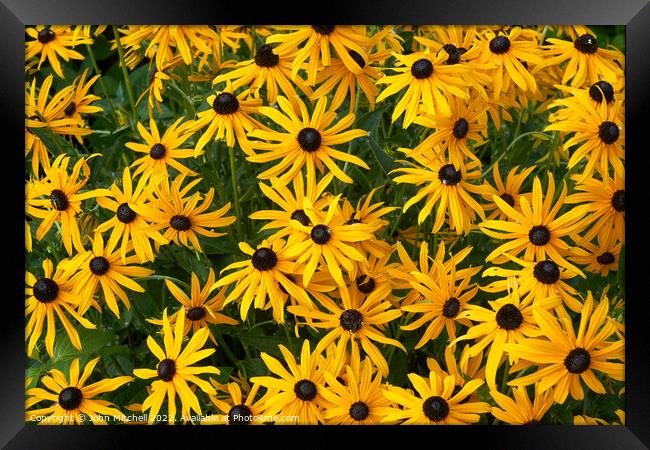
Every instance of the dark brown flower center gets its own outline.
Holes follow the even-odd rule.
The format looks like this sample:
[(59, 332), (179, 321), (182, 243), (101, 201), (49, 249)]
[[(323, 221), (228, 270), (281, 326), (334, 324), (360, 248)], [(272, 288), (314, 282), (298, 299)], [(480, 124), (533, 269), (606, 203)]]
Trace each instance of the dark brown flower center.
[(369, 413), (369, 407), (363, 402), (359, 401), (352, 404), (349, 410), (349, 414), (351, 418), (357, 421), (363, 421), (368, 417)]
[(66, 410), (73, 410), (79, 407), (83, 399), (82, 393), (80, 389), (76, 387), (71, 386), (65, 388), (60, 391), (59, 395), (58, 402), (61, 407)]
[(533, 245), (538, 246), (543, 246), (547, 244), (550, 240), (551, 236), (550, 232), (546, 226), (542, 225), (538, 225), (533, 227), (529, 232), (529, 240)]
[(59, 291), (59, 287), (57, 283), (53, 280), (49, 278), (43, 278), (36, 281), (33, 286), (33, 295), (39, 302), (44, 303), (48, 303), (56, 299), (58, 295)]
[(68, 208), (69, 204), (68, 199), (66, 195), (63, 191), (58, 189), (54, 189), (50, 195), (50, 200), (52, 204), (55, 209), (60, 211), (64, 211)]
[(238, 111), (239, 107), (239, 101), (232, 93), (222, 92), (216, 96), (213, 102), (213, 107), (214, 111), (221, 115), (225, 115), (232, 114)]
[(76, 103), (73, 101), (71, 101), (66, 107), (64, 110), (64, 114), (69, 117), (73, 115), (76, 109)]
[(322, 245), (326, 244), (329, 240), (331, 236), (331, 231), (326, 225), (320, 224), (313, 227), (310, 234), (312, 240), (317, 244)]
[(424, 415), (432, 421), (436, 422), (444, 420), (447, 416), (449, 412), (449, 406), (446, 400), (439, 396), (433, 396), (426, 399), (423, 403), (422, 408)]
[(158, 375), (160, 379), (167, 382), (171, 381), (176, 371), (176, 365), (174, 360), (168, 358), (163, 360), (158, 364), (157, 371)]
[(118, 206), (117, 210), (116, 215), (119, 220), (124, 223), (129, 223), (136, 219), (136, 213), (129, 207), (128, 203), (123, 203)]
[(170, 220), (170, 226), (174, 229), (178, 231), (185, 231), (189, 230), (192, 226), (191, 220), (187, 216), (181, 215), (174, 215)]
[(411, 67), (411, 74), (417, 79), (422, 79), (430, 77), (433, 73), (434, 69), (432, 62), (427, 59), (423, 58), (414, 62)]
[(444, 317), (451, 319), (457, 316), (460, 310), (461, 305), (458, 299), (454, 297), (450, 297), (444, 304), (442, 309), (442, 313)]
[(294, 386), (294, 392), (299, 399), (305, 401), (311, 401), (316, 397), (317, 393), (317, 388), (315, 384), (308, 380), (304, 379), (297, 382)]
[(619, 127), (614, 123), (610, 121), (605, 121), (600, 124), (599, 129), (599, 136), (605, 144), (611, 144), (617, 141), (619, 137), (620, 133)]
[(461, 57), (467, 50), (462, 47), (457, 48), (454, 44), (445, 44), (443, 48), (449, 56), (446, 62), (447, 65), (452, 65), (457, 64), (461, 61)]
[(332, 33), (334, 31), (335, 27), (334, 25), (312, 25), (312, 28), (318, 33), (322, 35), (328, 35)]
[(615, 262), (615, 256), (610, 252), (604, 252), (604, 253), (600, 255), (596, 258), (598, 263), (602, 265), (609, 265)]
[(580, 52), (586, 54), (592, 54), (597, 52), (598, 48), (598, 43), (596, 37), (592, 35), (588, 34), (584, 34), (576, 38), (574, 42), (574, 47)]
[(193, 307), (187, 311), (186, 317), (190, 320), (192, 321), (196, 321), (200, 320), (204, 318), (206, 314), (206, 312), (205, 308), (201, 307)]
[(511, 304), (504, 304), (499, 310), (496, 315), (496, 321), (499, 327), (506, 330), (511, 330), (519, 328), (523, 321), (523, 316), (520, 310), (515, 305)]
[(356, 278), (356, 285), (359, 290), (360, 291), (365, 294), (368, 294), (374, 290), (376, 285), (373, 278), (366, 275), (361, 275)]
[(300, 209), (295, 211), (290, 215), (291, 220), (296, 220), (300, 222), (303, 226), (309, 226), (310, 224), (310, 219), (302, 209)]
[(89, 263), (89, 267), (92, 273), (99, 276), (103, 275), (108, 271), (110, 267), (110, 263), (106, 258), (102, 256), (98, 256), (91, 259)]
[(553, 284), (557, 282), (560, 278), (560, 272), (559, 267), (554, 261), (548, 260), (538, 262), (534, 267), (533, 272), (535, 278), (542, 283), (547, 284)]
[(576, 348), (571, 350), (565, 359), (564, 364), (567, 370), (572, 373), (577, 374), (583, 373), (585, 371), (589, 368), (591, 360), (590, 355), (588, 351), (582, 348)]
[(300, 130), (297, 137), (297, 140), (300, 146), (304, 151), (311, 152), (315, 151), (319, 149), (321, 145), (321, 135), (319, 131), (313, 128), (308, 127)]
[(603, 94), (607, 103), (611, 103), (614, 99), (614, 90), (612, 85), (606, 81), (598, 81), (591, 86), (588, 91), (591, 98), (598, 103), (601, 103), (603, 99)]
[(501, 54), (505, 53), (510, 49), (511, 43), (507, 37), (503, 36), (497, 36), (490, 41), (489, 46), (490, 51), (495, 54)]
[(618, 212), (622, 212), (625, 211), (625, 191), (623, 190), (617, 190), (613, 195), (611, 200), (611, 204), (614, 209)]
[(254, 59), (256, 64), (261, 67), (272, 67), (276, 66), (279, 62), (279, 56), (274, 53), (272, 47), (267, 44), (263, 44), (257, 51)]
[(150, 157), (155, 160), (158, 160), (164, 157), (166, 153), (166, 148), (163, 144), (159, 143), (156, 143), (151, 147), (150, 152)]
[(513, 207), (515, 203), (513, 196), (507, 193), (504, 193), (500, 195), (500, 198), (510, 206)]
[(364, 68), (366, 64), (366, 63), (362, 56), (357, 52), (353, 50), (348, 50), (348, 52), (350, 56), (360, 68)]
[(456, 170), (453, 164), (446, 164), (439, 169), (438, 173), (438, 177), (444, 185), (448, 185), (448, 186), (457, 184), (461, 181), (462, 177), (460, 171)]
[(363, 318), (362, 314), (358, 311), (354, 309), (349, 309), (342, 312), (339, 318), (340, 324), (343, 329), (347, 331), (356, 332), (362, 328), (363, 324)]
[(277, 255), (272, 249), (268, 248), (258, 248), (253, 254), (251, 258), (251, 262), (254, 268), (261, 271), (271, 270), (275, 267), (278, 261)]
[(347, 225), (351, 225), (359, 223), (363, 223), (362, 221), (357, 219), (353, 216), (343, 224)]
[(228, 413), (228, 425), (247, 425), (251, 423), (252, 417), (252, 411), (247, 405), (239, 404), (232, 407)]
[(459, 118), (455, 123), (453, 127), (453, 134), (457, 139), (461, 139), (465, 138), (469, 130), (469, 125), (466, 119), (462, 118)]
[(55, 33), (48, 27), (46, 27), (38, 32), (38, 36), (37, 37), (39, 42), (43, 44), (50, 42), (55, 39)]

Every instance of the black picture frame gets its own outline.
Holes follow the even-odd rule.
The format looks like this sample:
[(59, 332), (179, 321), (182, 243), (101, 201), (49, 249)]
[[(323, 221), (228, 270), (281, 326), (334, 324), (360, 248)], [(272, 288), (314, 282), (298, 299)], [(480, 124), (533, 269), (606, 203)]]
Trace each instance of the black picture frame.
[(7, 211), (1, 222), (8, 228), (4, 238), (3, 287), (11, 289), (4, 297), (0, 344), (3, 348), (0, 371), (1, 408), (0, 445), (12, 449), (35, 448), (129, 448), (135, 444), (132, 433), (142, 434), (148, 448), (167, 448), (174, 440), (192, 446), (242, 445), (249, 448), (251, 438), (263, 439), (274, 448), (278, 444), (351, 446), (366, 445), (375, 439), (395, 438), (407, 445), (446, 445), (506, 449), (633, 449), (650, 447), (650, 389), (646, 383), (650, 378), (648, 343), (649, 330), (643, 304), (649, 300), (643, 293), (647, 240), (643, 222), (645, 155), (650, 149), (645, 138), (650, 100), (650, 0), (446, 0), (401, 2), (384, 0), (286, 4), (271, 2), (259, 5), (228, 1), (179, 2), (172, 0), (114, 0), (102, 2), (91, 0), (0, 0), (0, 120), (5, 147), (1, 155), (18, 168), (24, 127), (21, 111), (24, 107), (24, 26), (39, 24), (141, 24), (268, 23), (477, 24), (574, 24), (626, 26), (626, 175), (628, 203), (626, 223), (626, 284), (626, 335), (625, 426), (445, 427), (370, 427), (359, 430), (354, 427), (252, 427), (244, 430), (232, 427), (142, 426), (67, 427), (27, 425), (24, 420), (24, 327), (21, 294), (24, 272), (13, 260), (24, 258), (22, 213), (24, 199), (19, 188), (22, 170), (7, 169), (0, 178), (5, 185), (0, 197)]

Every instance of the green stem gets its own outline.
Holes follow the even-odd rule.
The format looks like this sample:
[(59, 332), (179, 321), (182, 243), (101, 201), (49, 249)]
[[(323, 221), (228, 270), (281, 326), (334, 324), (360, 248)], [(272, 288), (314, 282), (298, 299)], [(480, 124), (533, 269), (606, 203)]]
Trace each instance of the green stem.
[(239, 200), (239, 195), (238, 190), (236, 173), (235, 162), (234, 148), (229, 148), (229, 157), (231, 177), (232, 186), (234, 199), (235, 211), (237, 218), (236, 224), (240, 240), (245, 238), (242, 228), (242, 222), (243, 218), (241, 212)]
[(119, 125), (118, 119), (115, 113), (115, 109), (104, 82), (102, 73), (101, 72), (96, 61), (92, 47), (90, 44), (86, 44), (88, 52), (95, 74), (99, 76), (98, 80), (103, 93), (104, 97), (108, 103), (111, 109), (111, 113), (115, 121), (116, 125)]
[(223, 338), (222, 334), (215, 333), (215, 338), (217, 341), (219, 347), (223, 350), (225, 355), (234, 367), (237, 367), (243, 374), (244, 370), (241, 365), (240, 361), (234, 354)]
[(124, 54), (124, 50), (120, 41), (120, 38), (117, 26), (113, 25), (112, 27), (116, 42), (116, 44), (120, 61), (120, 64), (125, 82), (131, 108), (133, 116), (134, 124), (137, 123), (137, 111), (135, 105), (135, 99), (132, 86), (129, 77), (128, 70), (125, 59)]

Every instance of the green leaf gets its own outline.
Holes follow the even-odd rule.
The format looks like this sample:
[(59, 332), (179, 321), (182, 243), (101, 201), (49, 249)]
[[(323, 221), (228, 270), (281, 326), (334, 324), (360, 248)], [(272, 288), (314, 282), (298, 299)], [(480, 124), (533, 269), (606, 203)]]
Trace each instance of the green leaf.
[(49, 127), (36, 127), (28, 129), (38, 137), (45, 145), (48, 151), (55, 155), (65, 154), (68, 155), (77, 155), (78, 153), (77, 149), (73, 147), (70, 143), (60, 136), (57, 135), (52, 132)]
[(397, 166), (393, 160), (379, 144), (372, 137), (362, 138), (369, 145), (372, 152), (375, 158), (387, 177), (390, 171), (396, 168)]
[(267, 353), (273, 356), (280, 357), (280, 352), (278, 346), (281, 344), (288, 348), (300, 348), (300, 340), (291, 336), (288, 343), (286, 336), (268, 336), (254, 330), (253, 332), (241, 333), (237, 335), (241, 341), (261, 352)]
[(83, 355), (95, 355), (104, 347), (115, 338), (114, 332), (108, 330), (88, 329), (80, 327), (78, 329), (79, 339), (83, 346), (81, 350), (77, 350), (72, 344), (67, 334), (63, 334), (58, 337), (55, 343), (54, 350), (54, 360), (57, 362), (82, 356)]
[(619, 262), (617, 272), (617, 281), (623, 292), (625, 288), (625, 246), (622, 246), (619, 256)]

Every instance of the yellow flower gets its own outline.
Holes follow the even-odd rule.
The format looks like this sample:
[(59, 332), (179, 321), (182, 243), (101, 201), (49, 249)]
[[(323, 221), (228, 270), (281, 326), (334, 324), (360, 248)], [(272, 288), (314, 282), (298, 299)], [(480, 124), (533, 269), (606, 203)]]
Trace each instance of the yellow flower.
[(45, 347), (49, 356), (53, 357), (54, 343), (56, 334), (55, 319), (58, 317), (70, 339), (73, 346), (80, 351), (83, 347), (77, 331), (66, 316), (66, 312), (84, 327), (90, 329), (97, 328), (74, 310), (84, 299), (75, 292), (75, 287), (70, 278), (76, 267), (66, 266), (63, 262), (58, 265), (55, 271), (51, 260), (47, 259), (42, 262), (43, 272), (43, 277), (38, 278), (30, 272), (26, 272), (25, 280), (26, 286), (25, 316), (29, 318), (26, 325), (25, 334), (25, 340), (29, 339), (27, 347), (27, 355), (31, 356), (35, 346), (43, 331), (43, 327), (47, 324), (47, 332), (45, 338)]
[(185, 324), (185, 309), (181, 308), (178, 313), (173, 333), (165, 308), (163, 312), (163, 329), (164, 351), (150, 335), (147, 339), (147, 345), (152, 353), (158, 360), (156, 370), (145, 368), (134, 370), (134, 376), (143, 379), (159, 378), (151, 383), (152, 390), (150, 394), (142, 404), (142, 412), (149, 410), (148, 423), (152, 424), (155, 420), (166, 397), (168, 408), (168, 423), (176, 423), (176, 394), (180, 398), (183, 416), (189, 419), (192, 410), (201, 415), (201, 407), (197, 397), (188, 384), (190, 382), (208, 395), (215, 395), (216, 391), (208, 382), (198, 377), (199, 374), (220, 374), (219, 368), (211, 366), (196, 367), (192, 365), (206, 358), (215, 352), (215, 349), (202, 349), (210, 333), (206, 327), (196, 331), (182, 351), (182, 346)]
[(25, 415), (26, 421), (32, 421), (39, 417), (39, 424), (64, 425), (81, 424), (88, 420), (95, 424), (107, 425), (104, 416), (110, 416), (117, 419), (123, 415), (111, 402), (94, 398), (100, 394), (114, 391), (134, 379), (130, 376), (122, 376), (111, 378), (106, 378), (91, 384), (86, 384), (100, 358), (98, 357), (88, 362), (80, 376), (80, 362), (77, 357), (71, 363), (68, 377), (62, 372), (57, 369), (51, 369), (48, 376), (42, 377), (41, 382), (50, 391), (40, 388), (27, 389), (26, 394), (32, 396), (25, 401), (25, 410), (43, 401), (55, 402), (52, 406), (26, 411)]
[(260, 129), (253, 130), (249, 135), (262, 140), (250, 142), (252, 148), (264, 152), (248, 156), (247, 160), (257, 163), (264, 163), (281, 160), (272, 167), (257, 175), (260, 180), (279, 176), (277, 183), (286, 184), (290, 181), (306, 166), (307, 178), (315, 178), (315, 168), (322, 174), (325, 166), (333, 173), (336, 178), (346, 183), (350, 183), (354, 181), (338, 167), (335, 160), (340, 160), (368, 169), (368, 165), (358, 157), (335, 149), (332, 147), (369, 134), (365, 130), (355, 129), (344, 131), (354, 123), (355, 114), (348, 114), (334, 124), (337, 114), (333, 108), (327, 109), (327, 101), (325, 97), (319, 99), (311, 116), (302, 100), (296, 99), (300, 107), (296, 110), (287, 98), (278, 96), (278, 105), (282, 112), (272, 107), (260, 107), (258, 112), (269, 118), (285, 130), (284, 132)]
[(47, 59), (55, 73), (61, 78), (65, 78), (58, 57), (62, 58), (66, 62), (71, 59), (82, 60), (85, 58), (81, 54), (71, 48), (79, 44), (91, 44), (93, 40), (83, 36), (76, 36), (70, 26), (62, 25), (44, 26), (40, 24), (35, 27), (28, 27), (24, 30), (30, 38), (35, 39), (30, 41), (25, 41), (25, 60), (27, 61), (40, 54), (40, 57), (37, 68), (40, 70), (42, 63)]

